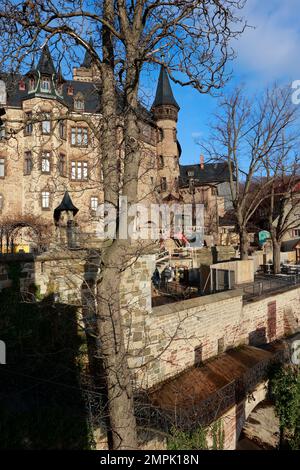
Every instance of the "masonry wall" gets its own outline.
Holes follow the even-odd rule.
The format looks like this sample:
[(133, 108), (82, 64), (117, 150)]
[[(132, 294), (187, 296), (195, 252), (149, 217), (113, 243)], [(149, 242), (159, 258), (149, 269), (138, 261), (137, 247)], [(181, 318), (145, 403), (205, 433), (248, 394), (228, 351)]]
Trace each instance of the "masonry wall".
[[(293, 333), (299, 327), (300, 313), (300, 288), (296, 287), (284, 292), (278, 292), (248, 303), (243, 303), (242, 292), (238, 290), (224, 292), (151, 308), (151, 278), (155, 265), (155, 256), (149, 255), (140, 258), (136, 263), (128, 268), (124, 274), (121, 299), (125, 329), (128, 341), (129, 362), (138, 385), (148, 388), (177, 374), (185, 369), (217, 355), (228, 349), (244, 344), (257, 345), (263, 344)], [(37, 286), (41, 295), (59, 294), (60, 300), (67, 303), (74, 302), (79, 305), (85, 305), (85, 292), (92, 293), (97, 274), (98, 264), (95, 251), (92, 255), (87, 251), (79, 252), (49, 253), (39, 256), (33, 262), (26, 258), (21, 265), (21, 289), (27, 290), (33, 284)], [(9, 275), (9, 261), (0, 263), (0, 290), (12, 284)]]
[[(299, 327), (300, 313), (300, 287), (274, 294), (251, 303), (244, 304), (242, 298), (242, 292), (238, 290), (224, 292), (157, 307), (140, 314), (137, 328), (140, 333), (138, 337), (131, 336), (131, 351), (130, 364), (134, 369), (138, 382), (145, 387), (150, 387), (175, 375), (187, 368), (206, 360), (234, 347), (244, 344), (249, 344), (255, 346), (273, 341), (286, 335), (292, 334)], [(131, 330), (135, 331), (135, 326), (131, 323)]]

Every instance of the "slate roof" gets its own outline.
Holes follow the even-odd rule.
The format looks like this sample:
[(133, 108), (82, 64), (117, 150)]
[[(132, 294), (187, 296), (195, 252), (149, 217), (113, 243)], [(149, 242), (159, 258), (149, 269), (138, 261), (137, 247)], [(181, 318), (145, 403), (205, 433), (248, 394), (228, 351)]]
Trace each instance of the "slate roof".
[[(86, 50), (83, 62), (82, 62), (81, 66), (84, 67), (88, 68), (91, 67), (92, 63), (92, 57), (89, 51), (87, 50)], [(90, 46), (94, 47), (93, 46), (93, 42), (92, 37), (89, 42)]]
[(79, 209), (75, 207), (69, 194), (68, 191), (66, 191), (60, 204), (55, 208), (54, 213), (54, 218), (57, 222), (59, 220), (61, 212), (66, 211), (72, 212), (74, 216), (78, 213)]
[[(16, 108), (22, 108), (22, 101), (38, 96), (47, 99), (56, 99), (67, 106), (70, 110), (74, 110), (74, 98), (76, 94), (81, 93), (85, 102), (85, 107), (84, 111), (88, 113), (101, 113), (101, 87), (99, 82), (85, 82), (74, 80), (64, 80), (60, 71), (56, 71), (47, 43), (43, 48), (37, 66), (28, 71), (24, 76), (18, 73), (0, 73), (0, 79), (5, 81), (7, 89), (7, 105)], [(173, 105), (179, 110), (180, 108), (174, 97), (166, 69), (162, 66), (160, 72), (156, 94), (152, 107), (150, 111), (140, 103), (139, 106), (139, 114), (141, 119), (151, 125), (156, 125), (156, 119), (152, 111), (153, 107), (161, 105)], [(28, 92), (29, 86), (29, 80), (32, 75), (37, 75), (37, 71), (43, 74), (53, 77), (54, 86), (58, 81), (62, 86), (63, 92), (57, 96), (52, 85), (52, 92), (48, 94), (39, 91), (35, 92)], [(92, 57), (87, 50), (81, 66), (88, 68), (92, 66)], [(121, 113), (124, 108), (122, 92), (118, 91), (118, 112)], [(19, 83), (21, 79), (26, 83), (26, 90), (19, 90)], [(177, 141), (179, 155), (181, 155), (181, 147), (179, 142)], [(73, 88), (73, 95), (68, 93), (69, 86)], [(92, 38), (89, 43), (93, 45)]]
[[(74, 98), (77, 93), (82, 93), (85, 103), (85, 112), (92, 113), (101, 113), (101, 91), (100, 84), (96, 82), (84, 82), (73, 80), (69, 80), (63, 83), (63, 99), (56, 99), (66, 105), (70, 110), (74, 110)], [(22, 108), (22, 100), (30, 99), (37, 95), (28, 92), (28, 85), (29, 77), (18, 74), (13, 74), (9, 75), (1, 73), (0, 78), (6, 82), (7, 88), (7, 105), (13, 107)], [(155, 122), (153, 114), (140, 104), (140, 114), (141, 118), (151, 123)], [(121, 91), (118, 96), (118, 112), (121, 112), (123, 108), (123, 103)], [(21, 78), (25, 81), (26, 87), (25, 91), (19, 89), (19, 82)], [(73, 95), (69, 95), (67, 91), (70, 85), (73, 89)], [(52, 95), (43, 94), (43, 98), (53, 99)]]
[(293, 251), (300, 242), (300, 238), (296, 238), (298, 239), (293, 239), (285, 241), (282, 242), (281, 247), (281, 251), (284, 252), (288, 252)]
[[(180, 186), (187, 186), (189, 183), (189, 179), (193, 178), (195, 184), (200, 183), (202, 184), (209, 183), (211, 184), (216, 183), (228, 182), (230, 180), (228, 167), (227, 163), (204, 163), (204, 167), (202, 170), (200, 164), (188, 165), (180, 165)], [(193, 172), (193, 176), (188, 175), (189, 172)]]
[(41, 54), (38, 64), (36, 68), (41, 74), (49, 75), (51, 76), (56, 73), (56, 72), (51, 55), (48, 45), (46, 44), (43, 48)]
[(174, 97), (167, 72), (164, 66), (161, 66), (161, 67), (156, 94), (152, 107), (152, 108), (157, 106), (164, 105), (172, 105), (176, 107), (179, 111), (180, 108)]

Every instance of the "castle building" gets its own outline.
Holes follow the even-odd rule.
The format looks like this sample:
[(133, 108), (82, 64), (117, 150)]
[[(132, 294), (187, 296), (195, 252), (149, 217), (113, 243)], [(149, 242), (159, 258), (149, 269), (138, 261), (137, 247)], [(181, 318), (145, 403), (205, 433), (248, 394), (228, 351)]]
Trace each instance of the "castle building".
[[(96, 128), (101, 125), (101, 88), (97, 71), (87, 51), (80, 68), (73, 68), (73, 80), (65, 80), (60, 70), (55, 68), (48, 45), (42, 49), (38, 64), (24, 76), (3, 74), (0, 78), (0, 107), (6, 110), (0, 130), (0, 222), (6, 219), (20, 220), (29, 216), (52, 225), (54, 209), (60, 204), (66, 191), (79, 211), (76, 219), (82, 233), (93, 233), (96, 226), (96, 209), (103, 200), (103, 188), (101, 160), (97, 139), (87, 123), (91, 118)], [(202, 162), (198, 165), (181, 166), (179, 162), (181, 150), (177, 137), (177, 124), (180, 108), (173, 95), (167, 71), (162, 67), (160, 73), (155, 98), (150, 111), (142, 107), (139, 122), (142, 153), (139, 183), (139, 197), (142, 202), (146, 200), (161, 201), (205, 202), (208, 211), (213, 209), (215, 220), (223, 212), (224, 194), (217, 195), (224, 182), (224, 170), (217, 165), (215, 169)], [(122, 137), (120, 129), (120, 154), (116, 156), (122, 168)]]

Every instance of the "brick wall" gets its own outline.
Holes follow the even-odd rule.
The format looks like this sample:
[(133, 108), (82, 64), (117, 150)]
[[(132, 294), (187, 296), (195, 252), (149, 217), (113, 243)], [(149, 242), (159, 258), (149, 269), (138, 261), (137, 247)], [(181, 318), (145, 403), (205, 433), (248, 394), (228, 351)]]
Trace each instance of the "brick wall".
[[(244, 344), (249, 344), (255, 346), (273, 341), (286, 335), (292, 334), (299, 325), (300, 313), (300, 288), (292, 288), (283, 292), (277, 292), (248, 303), (243, 302), (241, 290), (234, 290), (151, 308), (149, 302), (151, 284), (147, 275), (147, 268), (151, 273), (152, 265), (148, 260), (148, 264), (140, 261), (138, 267), (131, 267), (131, 275), (125, 274), (127, 295), (123, 299), (127, 330), (130, 338), (130, 353), (129, 362), (135, 374), (137, 381), (145, 387), (150, 387), (175, 375), (187, 368), (217, 355), (228, 349)], [(137, 273), (142, 269), (142, 277)]]

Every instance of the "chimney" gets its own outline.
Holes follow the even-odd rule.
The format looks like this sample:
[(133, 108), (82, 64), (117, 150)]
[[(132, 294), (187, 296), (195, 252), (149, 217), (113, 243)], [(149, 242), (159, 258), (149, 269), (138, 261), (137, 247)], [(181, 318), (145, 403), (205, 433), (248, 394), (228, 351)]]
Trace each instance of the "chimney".
[(200, 155), (200, 166), (201, 170), (204, 170), (204, 156), (202, 155)]

